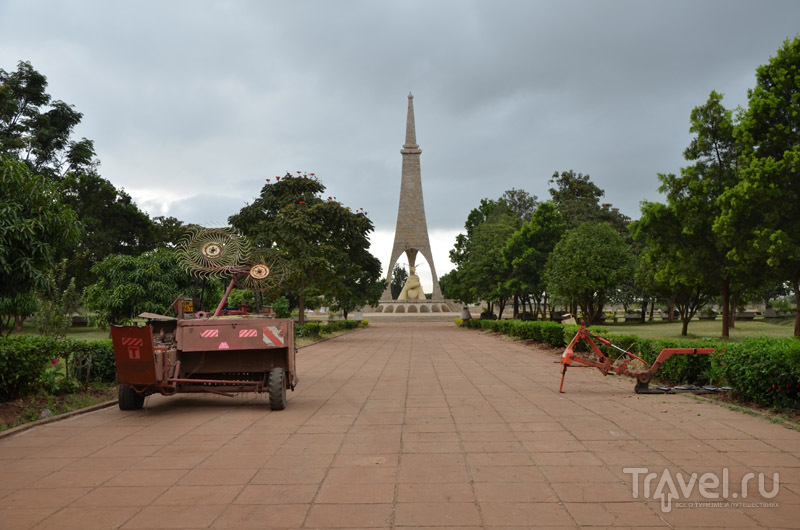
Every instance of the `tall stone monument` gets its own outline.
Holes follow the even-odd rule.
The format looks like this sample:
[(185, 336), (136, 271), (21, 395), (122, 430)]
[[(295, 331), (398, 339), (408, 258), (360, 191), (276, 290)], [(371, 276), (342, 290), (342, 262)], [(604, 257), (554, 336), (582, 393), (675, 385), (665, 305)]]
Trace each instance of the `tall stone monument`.
[(431, 252), (426, 220), (423, 197), (420, 166), (420, 155), (422, 151), (416, 141), (413, 95), (409, 93), (405, 143), (401, 149), (402, 159), (401, 187), (394, 243), (387, 273), (387, 287), (381, 298), (381, 302), (392, 301), (391, 288), (392, 273), (397, 260), (406, 253), (412, 277), (417, 254), (421, 253), (429, 265), (433, 283), (432, 301), (443, 301), (442, 295)]

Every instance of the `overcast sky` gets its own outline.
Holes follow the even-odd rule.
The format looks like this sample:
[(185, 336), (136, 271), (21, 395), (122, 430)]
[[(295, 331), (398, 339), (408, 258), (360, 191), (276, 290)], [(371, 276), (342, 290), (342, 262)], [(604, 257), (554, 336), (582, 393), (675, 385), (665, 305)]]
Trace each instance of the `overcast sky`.
[(266, 178), (300, 170), (316, 173), (332, 195), (349, 207), (365, 209), (376, 226), (372, 251), (387, 265), (396, 219), (408, 92), (413, 91), (427, 220), (438, 274), (451, 270), (447, 254), (469, 211), (484, 197), (496, 198), (509, 188), (523, 189), (546, 200), (552, 172), (572, 169), (589, 175), (606, 193), (605, 200), (636, 219), (641, 199), (659, 200), (657, 172), (679, 172), (688, 141), (689, 111), (707, 100), (711, 89), (724, 93), (727, 107), (743, 106), (757, 66), (767, 62), (784, 40), (800, 33), (799, 1), (434, 1), (85, 1), (0, 0), (0, 68), (10, 71), (25, 59), (48, 78), (50, 95), (74, 105), (85, 116), (76, 133), (95, 141), (102, 176), (128, 191), (145, 212), (218, 227), (258, 194)]

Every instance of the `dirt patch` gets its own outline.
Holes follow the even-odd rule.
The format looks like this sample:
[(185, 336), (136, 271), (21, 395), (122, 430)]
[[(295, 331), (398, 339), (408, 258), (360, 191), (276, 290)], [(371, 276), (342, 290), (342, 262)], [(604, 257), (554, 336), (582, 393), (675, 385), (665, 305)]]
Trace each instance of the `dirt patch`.
[(116, 398), (117, 392), (117, 385), (104, 385), (86, 389), (75, 393), (56, 395), (40, 395), (24, 397), (8, 402), (0, 403), (0, 431), (46, 417), (53, 416), (61, 414), (107, 401)]

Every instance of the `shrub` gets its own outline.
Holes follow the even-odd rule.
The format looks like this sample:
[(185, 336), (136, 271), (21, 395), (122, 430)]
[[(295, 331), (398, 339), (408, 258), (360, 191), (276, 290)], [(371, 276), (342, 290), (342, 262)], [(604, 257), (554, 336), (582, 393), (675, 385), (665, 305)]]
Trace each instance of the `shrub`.
[(53, 353), (56, 340), (51, 338), (32, 335), (21, 335), (0, 339), (0, 397), (4, 400), (11, 400), (36, 390), (38, 385), (45, 375), (48, 362), (59, 357)]
[(742, 399), (778, 409), (800, 409), (800, 340), (792, 338), (784, 339), (763, 338), (749, 339), (740, 344), (727, 344), (712, 356), (712, 361), (720, 370), (724, 379), (732, 388), (732, 394), (735, 398)]
[(93, 341), (65, 340), (60, 343), (65, 358), (70, 363), (69, 374), (85, 384), (92, 382), (100, 382), (111, 383), (116, 380), (116, 368), (112, 342), (108, 340)]
[(274, 302), (273, 302), (272, 306), (274, 311), (277, 318), (291, 318), (292, 314), (290, 310), (290, 302), (286, 296), (282, 296)]
[(295, 333), (296, 337), (317, 337), (320, 335), (321, 329), (322, 324), (318, 322), (309, 322), (302, 325), (295, 326)]
[(111, 340), (100, 341), (58, 340), (52, 338), (35, 335), (20, 335), (0, 339), (0, 399), (9, 400), (40, 390), (55, 392), (67, 390), (74, 390), (77, 384), (85, 385), (91, 382), (114, 382), (116, 377), (116, 370)]
[(345, 330), (355, 329), (359, 327), (359, 322), (350, 320), (342, 320), (325, 323), (315, 322), (309, 322), (301, 326), (295, 326), (295, 336), (299, 338), (302, 337), (317, 337), (323, 334), (333, 333), (338, 331)]

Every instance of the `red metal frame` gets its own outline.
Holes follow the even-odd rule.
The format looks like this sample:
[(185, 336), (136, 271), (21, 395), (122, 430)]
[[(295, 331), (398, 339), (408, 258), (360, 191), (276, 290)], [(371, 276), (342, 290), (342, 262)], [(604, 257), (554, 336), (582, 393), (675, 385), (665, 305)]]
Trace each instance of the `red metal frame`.
[[(716, 351), (712, 348), (666, 348), (662, 350), (656, 360), (650, 365), (640, 357), (611, 343), (610, 341), (587, 330), (584, 322), (561, 356), (562, 374), (559, 392), (563, 394), (563, 386), (567, 368), (574, 362), (599, 369), (603, 375), (625, 375), (636, 379), (635, 393), (643, 393), (648, 391), (649, 383), (653, 376), (664, 362), (673, 355), (696, 354), (705, 355)], [(574, 352), (575, 345), (581, 340), (585, 341), (597, 357), (597, 360), (581, 357)], [(598, 347), (595, 341), (619, 351), (622, 357), (629, 357), (617, 365)], [(629, 369), (629, 364), (633, 359), (640, 360), (648, 369), (636, 371)]]

